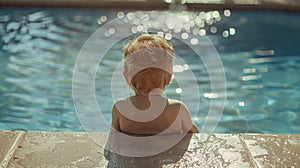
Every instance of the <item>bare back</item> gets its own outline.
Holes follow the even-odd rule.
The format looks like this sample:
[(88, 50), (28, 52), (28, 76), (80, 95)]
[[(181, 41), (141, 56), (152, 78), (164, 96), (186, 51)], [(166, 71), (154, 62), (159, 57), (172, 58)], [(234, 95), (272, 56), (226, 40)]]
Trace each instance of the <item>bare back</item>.
[[(150, 107), (150, 102), (147, 97), (139, 96), (133, 96), (123, 100), (119, 100), (115, 105), (113, 109), (113, 117), (112, 126), (118, 131), (129, 134), (142, 135), (152, 135), (161, 133), (162, 134), (176, 133), (189, 132), (198, 132), (198, 130), (193, 123), (190, 117), (189, 111), (187, 109), (184, 104), (179, 101), (165, 98), (160, 96), (156, 97), (157, 101), (164, 102), (164, 108), (160, 111), (159, 109), (159, 115), (152, 120), (144, 122), (133, 119), (128, 114), (124, 107), (130, 103), (137, 109), (130, 109), (132, 115), (136, 115), (138, 113), (142, 113)], [(157, 111), (150, 111), (152, 110), (146, 112), (149, 113), (157, 113)], [(146, 114), (144, 115), (150, 115)]]

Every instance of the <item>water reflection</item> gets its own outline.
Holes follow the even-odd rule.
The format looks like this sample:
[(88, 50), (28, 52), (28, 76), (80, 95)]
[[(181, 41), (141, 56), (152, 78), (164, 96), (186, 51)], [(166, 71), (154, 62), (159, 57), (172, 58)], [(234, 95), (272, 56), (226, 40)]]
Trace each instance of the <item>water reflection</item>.
[[(172, 42), (179, 55), (183, 55), (187, 64), (175, 64), (174, 73), (189, 84), (190, 76), (180, 76), (185, 70), (190, 69), (196, 74), (202, 96), (199, 114), (195, 120), (198, 125), (202, 124), (211, 100), (219, 96), (211, 92), (210, 81), (203, 63), (194, 59), (191, 51), (176, 40), (171, 32), (178, 33), (179, 38), (187, 40), (192, 44), (205, 46), (205, 41), (199, 40), (200, 36), (208, 35), (220, 52), (226, 72), (227, 84), (227, 100), (223, 118), (216, 132), (265, 132), (266, 125), (280, 121), (284, 127), (267, 129), (280, 133), (300, 133), (300, 119), (299, 115), (300, 103), (300, 75), (299, 39), (298, 35), (300, 24), (298, 15), (278, 13), (235, 13), (230, 10), (201, 12), (173, 11), (171, 13), (181, 17), (185, 22), (175, 24), (169, 12), (151, 11), (148, 17), (144, 12), (124, 11), (114, 11), (110, 12), (98, 11), (53, 10), (49, 11), (25, 10), (10, 10), (0, 9), (0, 54), (1, 58), (0, 63), (0, 129), (24, 129), (62, 131), (82, 131), (75, 115), (71, 94), (71, 82), (73, 67), (77, 54), (85, 40), (98, 28), (113, 19), (119, 18), (132, 25), (132, 33), (139, 33), (146, 31), (158, 30), (157, 34), (163, 36)], [(110, 84), (109, 80), (114, 69), (122, 59), (122, 42), (109, 50), (101, 65), (101, 72), (96, 75), (96, 92), (103, 114), (109, 122), (111, 116), (110, 112), (113, 102), (108, 97), (110, 93)], [(173, 98), (181, 95), (184, 90), (174, 82), (170, 86), (167, 95)], [(109, 38), (119, 34), (114, 27), (109, 27), (106, 32)], [(188, 100), (192, 105), (196, 100), (192, 92)], [(85, 79), (83, 75), (82, 81), (73, 81), (80, 84)], [(86, 65), (81, 65), (89, 67), (88, 60)], [(106, 45), (104, 39), (102, 45)]]
[(227, 10), (224, 10), (224, 16), (229, 17), (231, 16), (231, 11), (229, 9), (225, 9)]
[[(180, 135), (182, 134), (159, 135), (153, 143), (147, 143), (142, 145), (129, 142), (123, 142), (120, 138), (117, 133), (113, 134), (111, 133), (107, 142), (108, 142), (106, 146), (105, 153), (105, 158), (109, 161), (107, 167), (107, 168), (118, 167), (122, 167), (126, 168), (137, 167), (150, 168), (154, 167), (158, 168), (169, 164), (173, 164), (177, 162), (182, 158), (189, 146), (192, 134)], [(173, 142), (174, 137), (178, 137), (182, 138), (178, 143), (174, 143), (171, 148), (157, 154), (141, 157), (135, 157), (125, 156), (119, 153), (123, 153), (127, 155), (129, 153), (141, 153), (142, 156), (145, 151), (149, 150), (153, 151), (153, 149), (159, 148), (160, 144), (168, 142)], [(131, 151), (127, 152), (124, 151)]]

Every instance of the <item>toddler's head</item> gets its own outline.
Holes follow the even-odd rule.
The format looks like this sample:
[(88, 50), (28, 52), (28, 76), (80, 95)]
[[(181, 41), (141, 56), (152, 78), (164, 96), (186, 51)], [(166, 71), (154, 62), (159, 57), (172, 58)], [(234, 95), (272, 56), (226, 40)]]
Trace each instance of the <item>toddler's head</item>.
[(170, 83), (172, 76), (172, 63), (174, 55), (174, 51), (172, 46), (163, 37), (156, 35), (144, 34), (139, 36), (135, 39), (131, 41), (124, 47), (125, 51), (124, 66), (124, 75), (127, 82), (134, 90), (137, 95), (146, 96), (154, 89), (159, 89), (164, 90), (166, 86)]

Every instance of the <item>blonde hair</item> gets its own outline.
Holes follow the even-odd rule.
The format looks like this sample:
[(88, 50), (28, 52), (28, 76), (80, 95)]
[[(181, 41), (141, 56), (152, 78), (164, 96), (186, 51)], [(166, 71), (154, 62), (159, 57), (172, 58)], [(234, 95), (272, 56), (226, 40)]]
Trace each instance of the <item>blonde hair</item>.
[[(165, 89), (165, 88), (170, 82), (172, 77), (171, 73), (159, 68), (152, 67), (148, 67), (148, 68), (143, 69), (137, 73), (130, 79), (132, 81), (127, 81), (133, 89), (137, 95), (147, 96), (152, 90), (157, 88), (161, 89)], [(172, 59), (174, 56), (174, 50), (171, 44), (166, 40), (162, 37), (157, 35), (144, 34), (139, 36), (135, 39), (131, 41), (126, 45), (124, 46), (125, 54), (125, 58), (130, 57), (132, 53), (142, 49), (153, 48), (157, 48), (169, 50), (172, 54)], [(127, 65), (125, 62), (124, 67), (124, 75), (126, 75), (127, 69)]]

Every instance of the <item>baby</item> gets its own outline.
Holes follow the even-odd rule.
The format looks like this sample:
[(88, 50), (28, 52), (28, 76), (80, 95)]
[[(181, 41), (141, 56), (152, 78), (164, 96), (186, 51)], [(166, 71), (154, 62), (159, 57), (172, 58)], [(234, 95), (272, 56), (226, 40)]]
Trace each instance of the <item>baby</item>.
[(124, 69), (123, 74), (128, 85), (135, 91), (135, 95), (117, 101), (112, 110), (112, 132), (122, 132), (127, 134), (140, 135), (171, 134), (169, 133), (198, 133), (199, 131), (191, 119), (188, 108), (181, 101), (166, 98), (162, 96), (164, 89), (169, 85), (172, 78), (172, 73), (174, 53), (173, 48), (163, 37), (156, 35), (144, 34), (129, 42), (125, 47)]

